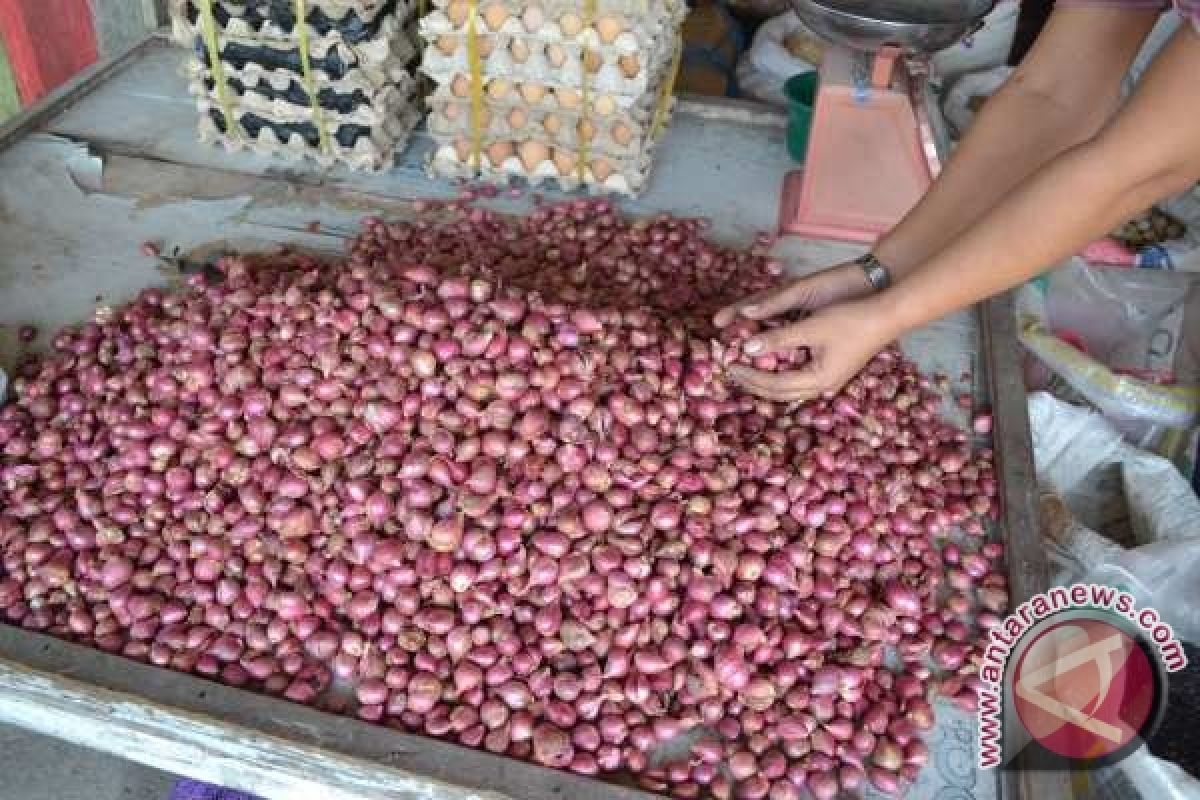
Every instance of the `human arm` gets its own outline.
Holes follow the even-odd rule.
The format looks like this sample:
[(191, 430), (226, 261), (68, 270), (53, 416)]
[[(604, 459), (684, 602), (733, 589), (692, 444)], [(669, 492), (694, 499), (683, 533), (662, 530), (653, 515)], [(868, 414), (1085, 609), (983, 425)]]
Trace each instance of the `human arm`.
[[(924, 262), (1025, 178), (1062, 151), (1095, 135), (1119, 103), (1121, 81), (1156, 18), (1156, 12), (1113, 8), (1064, 8), (1055, 12), (1033, 48), (1008, 81), (987, 103), (929, 191), (895, 228), (878, 242), (874, 250), (898, 280), (916, 265)], [(864, 295), (870, 291), (860, 267), (850, 262), (798, 279), (738, 303), (718, 315), (717, 325), (727, 325), (738, 311), (758, 320), (793, 309), (814, 310), (841, 300)]]
[(1131, 100), (1097, 136), (1066, 151), (1043, 167), (888, 291), (821, 311), (796, 324), (756, 337), (746, 344), (747, 352), (766, 352), (804, 346), (813, 353), (814, 365), (800, 372), (771, 375), (741, 369), (734, 375), (750, 389), (779, 400), (802, 400), (840, 387), (878, 350), (904, 332), (1029, 279), (1159, 199), (1191, 187), (1200, 177), (1200, 64), (1200, 35), (1189, 28), (1178, 32), (1148, 70)]

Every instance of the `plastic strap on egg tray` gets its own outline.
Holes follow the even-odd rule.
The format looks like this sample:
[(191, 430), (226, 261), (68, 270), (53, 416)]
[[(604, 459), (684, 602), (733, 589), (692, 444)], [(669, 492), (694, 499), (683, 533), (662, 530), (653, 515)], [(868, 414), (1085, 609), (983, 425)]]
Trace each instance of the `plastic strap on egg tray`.
[(651, 126), (649, 139), (653, 141), (657, 139), (665, 124), (672, 101), (672, 97), (680, 66), (684, 47), (682, 36), (678, 36), (674, 55), (667, 79), (661, 85), (659, 98), (653, 122)]
[(306, 0), (294, 0), (295, 8), (295, 15), (300, 41), (300, 55), (302, 67), (302, 73), (305, 89), (312, 109), (313, 123), (317, 129), (321, 152), (329, 154), (331, 150), (330, 137), (324, 121), (323, 111), (320, 105), (317, 90), (310, 63)]
[[(587, 123), (587, 112), (591, 104), (590, 89), (590, 72), (587, 61), (588, 50), (586, 46), (580, 48), (581, 90), (581, 112), (582, 116), (577, 126), (578, 148), (577, 178), (582, 183), (585, 178), (587, 162), (589, 157), (588, 152), (589, 142), (583, 131)], [(595, 14), (596, 0), (585, 0), (584, 4), (582, 25), (585, 30), (590, 28), (594, 21)]]
[(483, 68), (479, 53), (477, 28), (478, 24), (478, 0), (470, 0), (467, 22), (467, 53), (470, 76), (470, 104), (471, 165), (478, 170), (481, 163), (483, 99), (483, 87), (482, 76)]
[[(202, 32), (204, 44), (207, 50), (209, 62), (209, 68), (214, 78), (217, 95), (226, 119), (233, 119), (232, 105), (229, 99), (225, 76), (223, 63), (221, 58), (216, 25), (213, 15), (212, 0), (198, 0), (201, 4)], [(241, 130), (236, 120), (226, 133), (237, 138), (241, 137)]]

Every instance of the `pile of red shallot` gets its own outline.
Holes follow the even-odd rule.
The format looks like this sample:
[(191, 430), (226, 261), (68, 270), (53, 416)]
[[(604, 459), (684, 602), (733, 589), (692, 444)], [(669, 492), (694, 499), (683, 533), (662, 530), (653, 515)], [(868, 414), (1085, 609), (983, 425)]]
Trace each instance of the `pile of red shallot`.
[(923, 768), (936, 696), (973, 707), (979, 631), (997, 624), (1007, 604), (1001, 546), (984, 539), (984, 519), (997, 511), (991, 451), (972, 448), (969, 434), (940, 419), (941, 398), (896, 349), (879, 354), (839, 395), (792, 407), (756, 399), (728, 383), (723, 370), (733, 360), (784, 369), (787, 358), (744, 359), (738, 344), (752, 328), (712, 329), (713, 310), (776, 281), (781, 266), (759, 249), (741, 253), (706, 242), (704, 222), (663, 216), (630, 223), (601, 200), (577, 200), (512, 220), (460, 201), (397, 224), (370, 218), (344, 261), (328, 264), (300, 254), (223, 259), (218, 280), (193, 277), (188, 292), (143, 291), (132, 304), (55, 335), (51, 353), (21, 367), (0, 418), (0, 615), (9, 622), (143, 661), (583, 775), (632, 774), (644, 787), (682, 798), (831, 798), (866, 790), (901, 791)]

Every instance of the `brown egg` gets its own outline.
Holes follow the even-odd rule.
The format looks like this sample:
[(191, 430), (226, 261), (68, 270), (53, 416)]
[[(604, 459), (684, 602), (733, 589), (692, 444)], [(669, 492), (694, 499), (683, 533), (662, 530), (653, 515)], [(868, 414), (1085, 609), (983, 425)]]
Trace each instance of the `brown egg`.
[(543, 120), (543, 126), (546, 131), (552, 135), (556, 135), (561, 128), (562, 122), (561, 118), (554, 114), (547, 114)]
[(583, 63), (586, 70), (590, 73), (594, 73), (599, 70), (603, 63), (603, 58), (598, 52), (589, 49), (584, 51)]
[(611, 95), (599, 95), (593, 101), (593, 109), (599, 114), (603, 116), (607, 116), (613, 113), (616, 109), (616, 103)]
[(577, 134), (582, 141), (586, 142), (590, 142), (595, 138), (596, 130), (595, 126), (588, 118), (582, 118), (576, 127)]
[(591, 161), (589, 166), (593, 174), (598, 181), (603, 182), (614, 172), (610, 162), (606, 159), (602, 158), (598, 158)]
[(453, 0), (447, 5), (445, 13), (455, 27), (463, 25), (467, 18), (469, 11), (469, 3), (465, 0)]
[(447, 35), (440, 35), (436, 41), (436, 47), (443, 54), (448, 56), (454, 53), (458, 46), (459, 41), (458, 37)]
[(525, 30), (531, 33), (540, 31), (543, 27), (545, 23), (545, 16), (541, 7), (537, 5), (528, 5), (522, 15), (522, 22)]
[(557, 170), (560, 175), (569, 175), (574, 174), (577, 164), (577, 158), (575, 154), (568, 150), (562, 149), (556, 149), (553, 160)]
[(491, 124), (493, 117), (491, 110), (485, 106), (481, 110), (479, 116), (479, 122), (481, 130), (487, 130)]
[(498, 31), (510, 17), (510, 13), (503, 5), (497, 4), (493, 4), (484, 9), (483, 16), (485, 22), (489, 29), (493, 31)]
[(493, 166), (499, 166), (502, 162), (511, 157), (514, 151), (512, 143), (508, 141), (496, 141), (487, 147), (486, 153)]
[(595, 26), (597, 32), (602, 42), (606, 44), (611, 44), (624, 29), (624, 24), (619, 18), (605, 15), (601, 17), (596, 21)]
[(469, 95), (470, 91), (470, 80), (464, 75), (460, 74), (455, 76), (451, 84), (451, 93), (458, 97), (465, 97)]
[(496, 100), (501, 100), (510, 94), (512, 87), (512, 82), (505, 78), (501, 77), (497, 77), (492, 79), (488, 82), (486, 92), (489, 97)]
[(559, 24), (563, 34), (569, 37), (573, 37), (579, 33), (582, 29), (582, 21), (578, 15), (572, 12), (568, 12), (559, 18)]
[(509, 47), (509, 51), (512, 58), (516, 63), (525, 63), (528, 59), (530, 55), (530, 50), (528, 45), (522, 39), (513, 39)]
[(575, 109), (579, 107), (581, 103), (581, 96), (579, 92), (573, 89), (565, 88), (558, 88), (555, 93), (558, 102), (561, 107), (567, 109)]
[(446, 120), (453, 122), (458, 119), (462, 111), (462, 107), (454, 104), (448, 104), (442, 109), (442, 113)]
[(546, 57), (550, 64), (555, 67), (561, 67), (565, 61), (566, 57), (565, 51), (561, 45), (554, 43), (547, 45), (545, 52)]
[(528, 140), (521, 143), (517, 148), (520, 159), (527, 172), (531, 172), (549, 157), (549, 148), (540, 142), (533, 140)]
[(471, 152), (471, 144), (466, 138), (462, 138), (455, 140), (454, 145), (455, 152), (457, 157), (460, 161), (465, 162), (470, 158)]
[(482, 58), (486, 58), (492, 54), (495, 45), (495, 41), (493, 38), (484, 36), (485, 37), (477, 37), (477, 48), (479, 53)]
[(521, 130), (526, 126), (528, 119), (526, 111), (523, 108), (515, 107), (510, 110), (506, 120), (513, 130)]
[(631, 53), (618, 58), (618, 64), (626, 78), (633, 79), (640, 73), (640, 65), (638, 57), (636, 53)]
[(542, 84), (534, 83), (522, 83), (519, 88), (520, 93), (523, 99), (530, 105), (537, 105), (541, 103), (546, 93), (546, 89)]
[(611, 133), (612, 139), (619, 144), (626, 145), (632, 140), (632, 130), (623, 122), (619, 121), (612, 126)]

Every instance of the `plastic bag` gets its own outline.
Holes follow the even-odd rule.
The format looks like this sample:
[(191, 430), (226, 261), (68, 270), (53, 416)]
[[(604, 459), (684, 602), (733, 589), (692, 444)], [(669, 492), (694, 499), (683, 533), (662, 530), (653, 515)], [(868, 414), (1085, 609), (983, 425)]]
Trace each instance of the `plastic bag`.
[(955, 138), (961, 138), (969, 128), (982, 104), (1006, 81), (1013, 71), (1011, 67), (1001, 65), (986, 70), (968, 73), (953, 83), (942, 102), (943, 114), (950, 126)]
[[(1132, 427), (1125, 432), (1147, 442), (1152, 438), (1145, 425), (1187, 430), (1200, 419), (1200, 385), (1163, 385), (1174, 381), (1174, 355), (1182, 331), (1184, 307), (1191, 288), (1185, 283), (1171, 287), (1132, 270), (1092, 269), (1080, 259), (1073, 259), (1065, 267), (1048, 274), (1043, 280), (1023, 286), (1018, 294), (1019, 340), (1074, 392), (1113, 419), (1142, 424), (1140, 431)], [(1173, 344), (1165, 349), (1156, 341), (1161, 330)]]
[(1075, 800), (1133, 800), (1138, 797), (1147, 800), (1200, 800), (1200, 782), (1172, 762), (1151, 755), (1144, 746), (1115, 765), (1078, 773), (1074, 777), (1087, 781), (1087, 787), (1074, 793)]
[(783, 84), (792, 76), (816, 69), (825, 45), (822, 40), (810, 31), (794, 12), (789, 11), (764, 22), (758, 29), (749, 48), (739, 60), (736, 71), (739, 88), (743, 94), (776, 106), (786, 107), (787, 100), (783, 92)]
[(947, 82), (967, 73), (990, 69), (1005, 64), (1009, 54), (1019, 15), (1019, 3), (1014, 0), (1000, 0), (984, 19), (981, 28), (957, 43), (934, 54), (931, 58), (937, 75)]
[[(1043, 519), (1049, 539), (1060, 548), (1060, 560), (1068, 563), (1058, 582), (1090, 580), (1125, 589), (1138, 599), (1139, 606), (1155, 607), (1180, 638), (1200, 643), (1200, 499), (1170, 462), (1132, 446), (1099, 414), (1061, 401), (1044, 392), (1035, 392), (1028, 398), (1035, 466), (1039, 484), (1064, 499), (1056, 505), (1055, 497), (1043, 498)], [(1093, 493), (1096, 471), (1113, 465), (1120, 470), (1122, 486), (1121, 498), (1128, 508), (1137, 547), (1126, 549), (1077, 519), (1096, 515), (1090, 500), (1108, 493)]]

